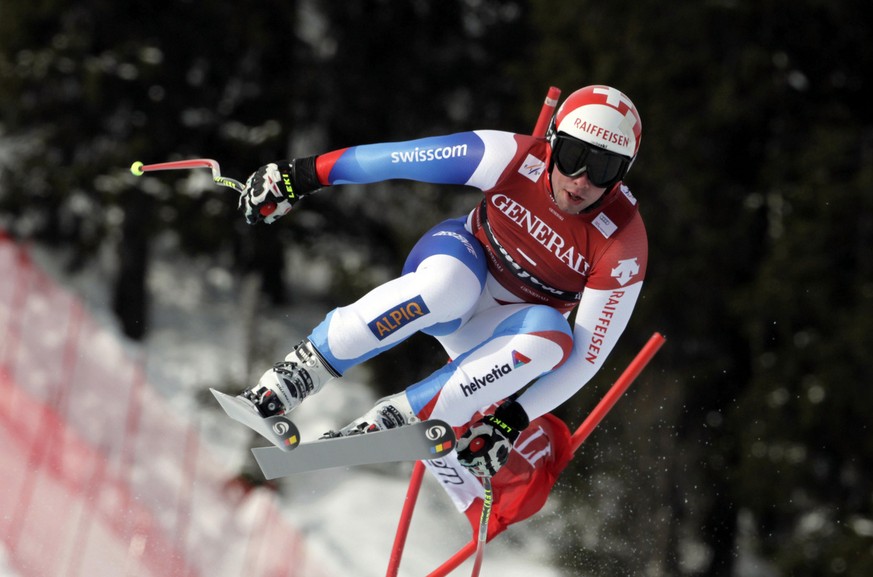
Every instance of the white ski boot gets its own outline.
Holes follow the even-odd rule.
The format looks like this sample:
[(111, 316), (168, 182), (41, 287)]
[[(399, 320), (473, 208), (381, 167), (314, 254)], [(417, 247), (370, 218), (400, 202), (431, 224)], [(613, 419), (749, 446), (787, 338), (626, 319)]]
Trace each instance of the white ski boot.
[(364, 415), (338, 431), (330, 431), (324, 435), (324, 438), (330, 438), (368, 433), (405, 426), (419, 421), (408, 400), (405, 391), (381, 399)]
[(252, 404), (262, 417), (287, 414), (298, 406), (305, 398), (318, 392), (330, 379), (340, 376), (321, 356), (309, 340), (304, 340), (287, 355), (285, 361), (277, 363), (269, 370), (265, 372), (256, 384), (246, 389), (237, 396)]

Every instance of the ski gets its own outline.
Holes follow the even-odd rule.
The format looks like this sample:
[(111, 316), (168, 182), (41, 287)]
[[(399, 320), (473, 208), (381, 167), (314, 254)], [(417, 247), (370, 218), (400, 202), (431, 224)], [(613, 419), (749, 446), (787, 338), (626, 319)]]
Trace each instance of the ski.
[(251, 449), (266, 479), (274, 479), (298, 473), (333, 468), (403, 461), (431, 460), (445, 456), (452, 451), (455, 445), (454, 430), (442, 420), (428, 420), (393, 429), (344, 437), (328, 438), (300, 444), (293, 452), (285, 452), (275, 447), (264, 447)]
[(252, 406), (241, 399), (231, 396), (210, 388), (210, 390), (226, 413), (230, 418), (250, 428), (274, 444), (279, 451), (284, 452), (292, 451), (300, 444), (300, 432), (291, 420), (283, 416), (262, 417)]

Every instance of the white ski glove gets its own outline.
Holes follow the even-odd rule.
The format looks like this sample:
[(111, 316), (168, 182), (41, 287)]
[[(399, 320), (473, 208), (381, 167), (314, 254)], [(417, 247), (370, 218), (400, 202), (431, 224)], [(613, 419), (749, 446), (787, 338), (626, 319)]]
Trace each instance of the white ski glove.
[(319, 189), (321, 185), (317, 179), (315, 168), (315, 157), (271, 163), (261, 167), (249, 177), (239, 200), (239, 207), (244, 212), (247, 223), (252, 225), (261, 221), (270, 224), (289, 212), (299, 199)]
[(523, 429), (528, 426), (529, 420), (523, 408), (515, 401), (507, 401), (498, 407), (494, 415), (487, 415), (472, 425), (459, 439), (456, 448), (459, 462), (476, 477), (493, 477), (507, 461), (513, 445)]

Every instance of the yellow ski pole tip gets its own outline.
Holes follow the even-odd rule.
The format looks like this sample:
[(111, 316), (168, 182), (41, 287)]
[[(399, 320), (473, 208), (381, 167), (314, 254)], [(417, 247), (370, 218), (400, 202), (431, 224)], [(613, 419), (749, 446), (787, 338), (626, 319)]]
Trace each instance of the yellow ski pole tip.
[(133, 175), (140, 176), (144, 174), (144, 172), (142, 169), (144, 163), (137, 161), (131, 165), (130, 170)]

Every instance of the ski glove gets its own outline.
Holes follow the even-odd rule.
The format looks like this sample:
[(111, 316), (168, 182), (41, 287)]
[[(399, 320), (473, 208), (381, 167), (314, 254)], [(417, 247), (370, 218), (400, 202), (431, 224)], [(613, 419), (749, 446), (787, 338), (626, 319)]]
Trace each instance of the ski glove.
[(252, 225), (261, 221), (270, 224), (289, 212), (299, 199), (315, 191), (321, 187), (316, 175), (315, 164), (315, 156), (306, 158), (271, 163), (261, 167), (249, 177), (239, 200), (239, 208), (244, 212), (247, 223)]
[(477, 477), (491, 477), (497, 474), (498, 470), (506, 463), (513, 445), (522, 430), (528, 426), (529, 420), (523, 408), (514, 401), (507, 401), (498, 407), (494, 415), (487, 415), (472, 425), (459, 439), (456, 447), (459, 462)]

